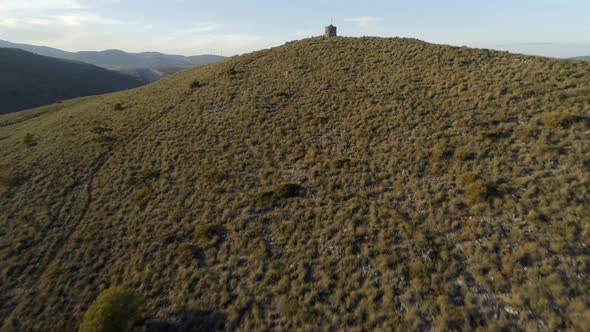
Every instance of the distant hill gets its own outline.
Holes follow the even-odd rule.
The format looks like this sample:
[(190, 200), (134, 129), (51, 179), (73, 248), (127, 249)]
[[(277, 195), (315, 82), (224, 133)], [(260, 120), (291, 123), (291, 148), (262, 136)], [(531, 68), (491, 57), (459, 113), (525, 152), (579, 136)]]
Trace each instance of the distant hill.
[(536, 331), (590, 331), (590, 134), (590, 62), (562, 60), (432, 44), (403, 38), (309, 38), (184, 71), (140, 88), (75, 100), (0, 117), (0, 331), (77, 331), (86, 309), (106, 287), (123, 286), (140, 293), (145, 302), (134, 330), (157, 331)]
[(579, 56), (581, 57), (577, 57), (576, 59), (583, 60), (590, 60), (590, 56)]
[(140, 79), (149, 82), (155, 81), (184, 69), (200, 65), (222, 61), (226, 57), (214, 55), (199, 55), (193, 56), (169, 55), (157, 52), (129, 53), (119, 50), (91, 51), (69, 52), (49, 47), (24, 44), (18, 44), (0, 40), (0, 47), (13, 48), (21, 49), (36, 54), (70, 60), (81, 61), (108, 69), (118, 71), (135, 76)]
[(22, 50), (11, 48), (0, 48), (0, 114), (8, 113), (20, 110), (32, 108), (56, 102), (61, 100), (84, 96), (100, 94), (138, 87), (145, 83), (134, 77), (88, 64), (38, 55)]

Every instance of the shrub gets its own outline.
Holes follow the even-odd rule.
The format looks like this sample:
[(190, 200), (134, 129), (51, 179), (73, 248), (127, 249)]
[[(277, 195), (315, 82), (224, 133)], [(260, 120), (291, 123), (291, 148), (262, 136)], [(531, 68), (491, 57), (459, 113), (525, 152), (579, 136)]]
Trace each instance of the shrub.
[(23, 138), (22, 143), (29, 147), (32, 147), (37, 145), (37, 144), (36, 140), (35, 140), (33, 135), (31, 133), (27, 133)]
[(130, 331), (134, 322), (140, 311), (141, 306), (143, 302), (138, 294), (134, 291), (121, 287), (112, 287), (102, 292), (90, 306), (84, 315), (80, 328), (80, 332), (97, 332), (102, 331), (106, 332), (113, 331)]
[(193, 80), (190, 85), (191, 89), (195, 89), (200, 87), (203, 86), (202, 82), (201, 82), (198, 80)]
[(117, 111), (122, 111), (126, 109), (126, 107), (121, 103), (115, 103), (113, 107), (114, 110)]
[(232, 67), (228, 70), (228, 74), (231, 76), (234, 76), (238, 74), (238, 71), (234, 68), (236, 67)]

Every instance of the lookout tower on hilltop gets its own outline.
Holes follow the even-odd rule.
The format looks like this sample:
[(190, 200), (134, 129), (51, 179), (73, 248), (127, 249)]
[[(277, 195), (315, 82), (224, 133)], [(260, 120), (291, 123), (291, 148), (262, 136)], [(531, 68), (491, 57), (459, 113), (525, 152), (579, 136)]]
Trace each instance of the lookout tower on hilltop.
[(325, 27), (325, 37), (329, 38), (336, 37), (337, 37), (337, 27), (331, 24), (329, 26)]

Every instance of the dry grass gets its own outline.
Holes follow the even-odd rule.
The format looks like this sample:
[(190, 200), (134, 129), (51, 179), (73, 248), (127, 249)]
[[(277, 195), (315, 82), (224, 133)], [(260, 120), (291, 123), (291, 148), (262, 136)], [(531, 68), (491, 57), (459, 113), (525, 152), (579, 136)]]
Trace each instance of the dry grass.
[[(332, 329), (345, 330), (464, 330), (589, 329), (588, 270), (590, 263), (590, 128), (590, 64), (428, 44), (416, 40), (367, 38), (313, 38), (234, 58), (218, 64), (182, 72), (160, 82), (133, 90), (80, 100), (0, 118), (0, 172), (5, 180), (18, 175), (20, 181), (3, 180), (0, 186), (0, 296), (2, 324), (7, 330), (76, 330), (88, 306), (102, 289), (121, 284), (146, 297), (145, 317), (156, 325), (198, 323), (215, 329), (260, 330)], [(21, 140), (29, 132), (38, 144), (29, 148)], [(208, 82), (198, 88), (190, 88), (193, 81)], [(118, 103), (125, 106), (125, 112), (115, 110)]]

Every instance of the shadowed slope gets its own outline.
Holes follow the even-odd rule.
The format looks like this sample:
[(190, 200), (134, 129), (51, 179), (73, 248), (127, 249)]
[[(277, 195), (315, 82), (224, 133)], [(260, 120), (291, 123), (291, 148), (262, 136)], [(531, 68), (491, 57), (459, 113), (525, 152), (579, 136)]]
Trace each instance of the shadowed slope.
[(4, 48), (0, 48), (0, 114), (8, 113), (53, 103), (57, 101), (84, 96), (101, 94), (133, 88), (143, 85), (144, 83), (133, 77), (84, 63), (63, 60), (37, 55), (21, 50)]
[(395, 329), (556, 328), (587, 329), (588, 258), (590, 134), (590, 64), (435, 45), (414, 40), (367, 38), (313, 38), (227, 60), (223, 63), (182, 72), (160, 82), (131, 91), (71, 101), (63, 105), (0, 118), (0, 198), (0, 257), (4, 263), (0, 282), (4, 328), (76, 330), (85, 309), (102, 289), (118, 284), (135, 289), (149, 299), (145, 318), (178, 324), (189, 311), (217, 312), (224, 320), (223, 328), (244, 330), (336, 328)]

